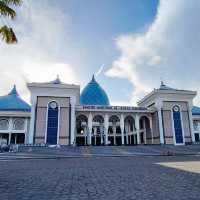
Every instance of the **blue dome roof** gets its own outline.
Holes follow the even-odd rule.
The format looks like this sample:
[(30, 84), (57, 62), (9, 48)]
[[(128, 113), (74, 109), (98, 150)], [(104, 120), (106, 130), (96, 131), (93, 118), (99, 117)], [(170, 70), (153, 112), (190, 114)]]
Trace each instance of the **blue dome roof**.
[(83, 105), (106, 105), (106, 106), (110, 104), (109, 101), (108, 97), (106, 93), (102, 87), (97, 83), (93, 75), (92, 79), (86, 86), (83, 90), (80, 97), (80, 103)]
[(192, 115), (200, 115), (200, 107), (194, 106), (193, 105), (192, 111)]
[(8, 95), (2, 96), (0, 98), (0, 111), (21, 111), (30, 112), (31, 108), (29, 104), (27, 104), (24, 100), (23, 101), (20, 97), (17, 91), (15, 86), (14, 86), (10, 93)]

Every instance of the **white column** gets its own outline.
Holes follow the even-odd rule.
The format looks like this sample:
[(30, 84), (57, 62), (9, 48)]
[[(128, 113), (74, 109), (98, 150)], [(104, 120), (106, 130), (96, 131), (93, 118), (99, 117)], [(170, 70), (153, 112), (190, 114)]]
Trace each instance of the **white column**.
[(193, 105), (191, 101), (189, 104), (188, 102), (188, 111), (189, 117), (190, 129), (191, 135), (192, 143), (195, 143), (195, 138), (194, 129), (192, 115), (192, 109)]
[(11, 141), (12, 130), (13, 126), (13, 119), (11, 118), (9, 118), (9, 134), (8, 145), (10, 145)]
[(105, 145), (108, 145), (108, 133), (109, 123), (109, 119), (108, 114), (105, 114), (104, 124), (105, 134)]
[(164, 144), (164, 139), (163, 124), (162, 115), (161, 108), (159, 108), (158, 111), (158, 115), (159, 127), (160, 139), (160, 143), (163, 144)]
[(116, 125), (114, 125), (113, 128), (113, 133), (114, 141), (114, 145), (116, 145)]
[(25, 121), (25, 129), (24, 127), (25, 131), (25, 138), (24, 143), (27, 144), (27, 140), (28, 128), (28, 118), (26, 118)]
[(73, 145), (75, 144), (75, 126), (76, 122), (75, 113), (75, 97), (71, 97), (70, 99), (71, 111), (71, 130), (70, 137), (71, 135), (70, 140), (70, 144)]
[(128, 128), (128, 124), (123, 125), (125, 126), (126, 136), (126, 144), (128, 145), (129, 144), (128, 135), (129, 131)]
[(137, 138), (137, 144), (140, 144), (140, 134), (139, 129), (140, 131), (139, 122), (139, 116), (137, 113), (135, 119), (135, 123)]
[(143, 117), (143, 121), (144, 133), (144, 142), (146, 145), (147, 141), (147, 135), (146, 126), (145, 119)]
[(89, 135), (89, 139), (88, 144), (91, 145), (92, 143), (92, 137), (91, 139), (92, 135), (92, 114), (90, 111), (88, 119), (88, 127)]
[(120, 123), (121, 133), (121, 137), (122, 145), (124, 145), (124, 116), (125, 115), (121, 114), (120, 119)]
[(97, 127), (94, 127), (94, 139), (95, 141), (94, 142), (96, 147), (96, 139), (97, 131)]
[(101, 145), (103, 145), (103, 136), (104, 128), (101, 124), (100, 129), (100, 137)]
[(35, 121), (35, 117), (36, 105), (37, 97), (32, 97), (31, 100), (31, 104), (32, 104), (31, 108), (31, 112), (30, 127), (28, 139), (28, 143), (30, 144), (33, 144), (34, 131)]
[[(85, 141), (85, 145), (86, 145), (90, 144), (88, 142), (88, 138), (87, 127), (85, 125), (83, 129)], [(75, 130), (75, 143), (76, 141), (76, 135), (77, 131)], [(76, 129), (76, 127), (74, 128)]]
[(151, 143), (152, 141), (152, 145), (154, 143), (153, 140), (153, 128), (152, 115), (150, 118), (150, 128), (152, 140)]

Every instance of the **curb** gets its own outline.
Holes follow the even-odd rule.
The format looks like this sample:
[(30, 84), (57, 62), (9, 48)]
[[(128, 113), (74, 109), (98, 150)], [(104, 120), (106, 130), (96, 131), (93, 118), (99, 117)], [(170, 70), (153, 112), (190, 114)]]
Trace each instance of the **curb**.
[(184, 156), (200, 156), (200, 154), (194, 153), (189, 153), (185, 154), (179, 153), (181, 154), (166, 155), (168, 154), (123, 154), (125, 155), (120, 154), (110, 155), (112, 154), (105, 155), (107, 154), (85, 154), (81, 155), (63, 156), (24, 156), (20, 157), (4, 156), (1, 157), (0, 155), (0, 161), (13, 160), (45, 160), (66, 159), (70, 159), (75, 158), (73, 159), (80, 158), (91, 158), (110, 157), (130, 157), (166, 157)]

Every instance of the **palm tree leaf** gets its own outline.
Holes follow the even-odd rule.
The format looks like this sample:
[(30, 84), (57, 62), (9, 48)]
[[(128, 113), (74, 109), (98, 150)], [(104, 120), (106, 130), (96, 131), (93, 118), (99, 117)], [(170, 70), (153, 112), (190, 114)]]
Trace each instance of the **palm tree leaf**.
[(8, 44), (10, 44), (17, 43), (17, 39), (15, 34), (12, 29), (12, 28), (9, 27), (5, 25), (6, 26), (0, 27), (0, 35), (2, 36), (2, 40), (3, 40)]
[(17, 13), (4, 2), (5, 1), (0, 0), (0, 15), (7, 16), (7, 17), (11, 17), (13, 20), (15, 18), (16, 14)]
[(3, 2), (7, 5), (13, 5), (18, 6), (22, 4), (22, 0), (0, 0), (1, 1)]

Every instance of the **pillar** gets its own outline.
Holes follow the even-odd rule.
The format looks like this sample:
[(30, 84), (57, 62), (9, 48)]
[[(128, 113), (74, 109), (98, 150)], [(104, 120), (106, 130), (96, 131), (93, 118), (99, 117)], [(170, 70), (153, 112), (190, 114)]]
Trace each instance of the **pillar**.
[(145, 118), (143, 118), (143, 122), (144, 132), (144, 142), (146, 145), (147, 141), (147, 134), (146, 125)]
[(28, 118), (26, 118), (25, 121), (25, 138), (24, 143), (27, 144), (27, 140), (28, 128)]
[(71, 135), (70, 140), (70, 144), (73, 145), (75, 144), (75, 126), (76, 122), (75, 113), (75, 97), (71, 97), (70, 99), (71, 111), (71, 130), (70, 137)]
[(140, 144), (140, 133), (139, 130), (140, 132), (139, 121), (139, 116), (137, 113), (135, 119), (135, 123), (137, 138), (137, 144)]
[(103, 139), (104, 127), (100, 126), (100, 135), (101, 145), (103, 145)]
[(12, 144), (11, 143), (11, 139), (13, 126), (13, 119), (11, 118), (9, 118), (9, 128), (8, 126), (9, 134), (8, 145)]
[(150, 119), (150, 127), (152, 142), (151, 140), (152, 145), (154, 143), (153, 138), (153, 127), (152, 116), (148, 119)]
[[(85, 143), (83, 144), (88, 145), (88, 137), (87, 128), (88, 127), (84, 126), (84, 139)], [(77, 133), (77, 131), (74, 132)], [(76, 137), (76, 135), (74, 136)], [(75, 139), (76, 142), (76, 138)]]
[(193, 105), (191, 101), (189, 104), (188, 102), (188, 111), (189, 117), (190, 129), (191, 135), (192, 143), (195, 143), (195, 138), (194, 129), (192, 115), (192, 109)]
[(33, 144), (34, 138), (34, 131), (35, 123), (35, 119), (36, 105), (37, 97), (32, 97), (31, 100), (31, 104), (32, 104), (31, 108), (31, 112), (30, 127), (29, 131), (28, 142), (29, 144)]
[(88, 144), (91, 145), (92, 143), (92, 114), (90, 111), (88, 119), (88, 128), (89, 134), (88, 132), (89, 137)]
[(126, 124), (123, 126), (125, 127), (126, 137), (126, 142), (127, 146), (129, 144), (128, 135), (128, 131), (129, 133), (128, 129), (128, 125)]
[(160, 140), (160, 144), (164, 144), (164, 138), (163, 125), (162, 112), (160, 107), (158, 110), (158, 116), (159, 126)]
[(94, 143), (96, 147), (96, 141), (97, 131), (97, 127), (94, 127)]
[(105, 145), (108, 145), (108, 133), (109, 123), (109, 119), (108, 114), (105, 114), (104, 124), (105, 134)]
[(124, 116), (125, 115), (121, 114), (120, 119), (120, 123), (121, 133), (121, 137), (122, 145), (124, 145)]
[(116, 145), (116, 125), (113, 126), (113, 131), (114, 141), (114, 145)]

